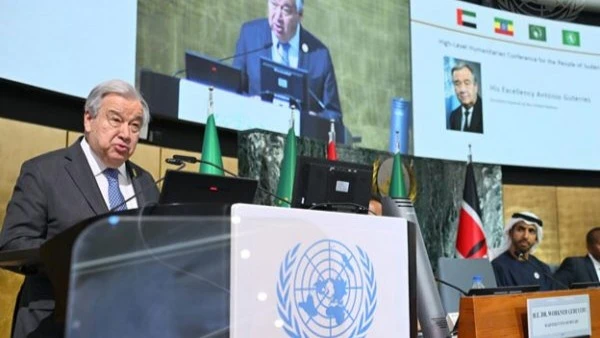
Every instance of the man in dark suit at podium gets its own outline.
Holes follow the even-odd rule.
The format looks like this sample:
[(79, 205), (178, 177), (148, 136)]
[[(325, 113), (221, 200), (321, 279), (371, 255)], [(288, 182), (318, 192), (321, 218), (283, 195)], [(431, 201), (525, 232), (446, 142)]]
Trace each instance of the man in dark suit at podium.
[[(100, 84), (91, 91), (85, 103), (84, 122), (84, 136), (69, 147), (44, 154), (24, 162), (8, 206), (0, 238), (0, 250), (8, 250), (38, 248), (45, 242), (74, 224), (91, 217), (113, 211), (125, 210), (158, 201), (158, 190), (151, 175), (129, 160), (137, 146), (140, 130), (149, 123), (149, 108), (136, 89), (124, 81), (112, 80)], [(54, 322), (54, 299), (51, 285), (47, 277), (40, 275), (28, 275), (25, 280), (20, 292), (13, 322), (13, 337), (61, 337), (64, 329)]]
[(599, 282), (600, 268), (600, 227), (596, 227), (587, 232), (586, 239), (588, 254), (582, 257), (567, 257), (556, 272), (555, 277), (567, 286), (574, 283)]
[[(309, 75), (310, 105), (309, 110), (328, 120), (332, 118), (342, 123), (342, 114), (334, 68), (328, 48), (312, 34), (302, 27), (301, 22), (303, 14), (303, 0), (268, 0), (268, 18), (259, 19), (248, 22), (242, 26), (236, 47), (236, 56), (233, 65), (239, 68), (248, 76), (248, 95), (261, 95), (260, 80), (260, 58), (265, 57), (294, 68), (299, 68), (307, 70)], [(271, 48), (267, 47), (272, 43)]]
[(452, 68), (451, 73), (453, 83), (456, 96), (461, 105), (454, 110), (450, 116), (450, 129), (454, 130), (478, 133), (483, 133), (482, 104), (482, 100), (478, 93), (478, 82), (472, 67), (468, 64), (462, 63)]

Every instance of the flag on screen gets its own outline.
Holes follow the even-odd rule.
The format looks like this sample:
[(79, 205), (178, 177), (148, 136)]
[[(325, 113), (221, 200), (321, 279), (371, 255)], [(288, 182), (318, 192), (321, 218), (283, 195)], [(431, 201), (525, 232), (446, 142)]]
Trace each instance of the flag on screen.
[(199, 173), (217, 175), (223, 175), (223, 164), (221, 155), (220, 144), (218, 137), (214, 115), (213, 96), (213, 87), (209, 87), (208, 115), (205, 130), (202, 149), (201, 160), (207, 162), (214, 164), (212, 165), (205, 163), (200, 163)]
[(337, 161), (336, 141), (335, 124), (335, 120), (332, 119), (330, 122), (330, 130), (328, 133), (328, 141), (326, 159), (332, 161)]
[(563, 30), (562, 33), (562, 40), (564, 45), (575, 46), (579, 47), (581, 42), (580, 39), (580, 35), (578, 31)]
[(280, 168), (280, 175), (276, 195), (285, 201), (275, 199), (275, 205), (283, 207), (291, 207), (291, 203), (295, 178), (297, 153), (296, 144), (296, 138), (294, 128), (294, 110), (292, 107), (292, 117), (290, 123), (290, 127), (285, 140), (283, 159)]
[(459, 257), (464, 258), (486, 258), (488, 255), (488, 251), (485, 234), (482, 227), (481, 214), (472, 163), (469, 161), (467, 167), (462, 205), (459, 214), (459, 219), (456, 243), (456, 247)]
[(464, 10), (460, 8), (457, 8), (457, 24), (463, 26), (473, 28), (477, 28), (476, 21), (476, 12)]
[(514, 30), (513, 21), (501, 18), (496, 17), (494, 20), (494, 31), (499, 34), (502, 34), (512, 36), (514, 35)]
[(529, 24), (529, 39), (532, 40), (542, 41), (544, 42), (547, 40), (546, 35), (546, 28), (543, 26)]

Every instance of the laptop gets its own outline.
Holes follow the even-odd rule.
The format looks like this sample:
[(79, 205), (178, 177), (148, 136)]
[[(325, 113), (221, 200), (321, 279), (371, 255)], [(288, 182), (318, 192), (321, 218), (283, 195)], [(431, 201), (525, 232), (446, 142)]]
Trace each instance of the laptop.
[(228, 91), (238, 93), (242, 93), (242, 74), (241, 70), (237, 68), (193, 51), (188, 50), (185, 54), (185, 61), (186, 75), (187, 79), (193, 81), (216, 87)]
[(159, 204), (186, 203), (224, 203), (228, 204), (241, 203), (253, 204), (255, 194), (258, 185), (258, 181), (246, 178), (229, 177), (172, 170), (167, 170), (159, 200)]
[(293, 68), (276, 62), (265, 57), (261, 57), (260, 62), (260, 84), (261, 96), (271, 95), (275, 98), (280, 100), (293, 102), (301, 111), (308, 111), (309, 105), (308, 71), (300, 68)]

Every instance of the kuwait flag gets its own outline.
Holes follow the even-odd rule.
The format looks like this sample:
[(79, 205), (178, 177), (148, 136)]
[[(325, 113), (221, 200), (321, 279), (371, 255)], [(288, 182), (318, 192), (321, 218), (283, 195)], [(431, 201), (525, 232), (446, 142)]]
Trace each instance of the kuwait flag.
[(472, 163), (469, 161), (467, 167), (462, 205), (460, 211), (458, 228), (457, 232), (456, 247), (459, 257), (464, 258), (486, 258), (488, 255), (488, 251), (485, 234), (482, 227), (481, 214)]
[(512, 36), (514, 35), (514, 32), (513, 21), (500, 18), (496, 17), (494, 20), (494, 29), (496, 33)]
[(476, 13), (472, 11), (467, 11), (460, 8), (458, 8), (457, 11), (457, 24), (459, 25), (468, 27), (473, 28), (477, 28), (476, 21)]

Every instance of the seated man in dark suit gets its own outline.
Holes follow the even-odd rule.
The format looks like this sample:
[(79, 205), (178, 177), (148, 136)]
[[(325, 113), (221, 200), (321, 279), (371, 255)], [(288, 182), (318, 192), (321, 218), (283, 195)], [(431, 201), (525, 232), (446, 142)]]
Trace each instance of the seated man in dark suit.
[(533, 254), (537, 245), (541, 243), (543, 235), (542, 228), (543, 223), (541, 219), (534, 214), (529, 212), (520, 212), (512, 215), (510, 221), (506, 224), (504, 233), (503, 244), (499, 251), (501, 254), (492, 261), (492, 265), (498, 286), (514, 286), (539, 285), (541, 290), (552, 290), (554, 286), (550, 276), (550, 269), (548, 265), (536, 258)]
[(564, 260), (559, 268), (555, 273), (555, 277), (566, 285), (574, 283), (599, 282), (600, 270), (600, 227), (595, 227), (587, 233), (586, 238), (588, 254), (582, 257), (569, 257)]
[(452, 68), (451, 72), (456, 98), (460, 101), (461, 105), (454, 110), (450, 116), (450, 129), (455, 130), (479, 133), (483, 133), (482, 104), (481, 98), (478, 93), (478, 88), (479, 84), (471, 66), (465, 63), (462, 63)]
[[(78, 222), (103, 213), (133, 208), (158, 201), (158, 191), (150, 174), (129, 160), (138, 142), (140, 130), (148, 124), (150, 116), (148, 106), (137, 90), (128, 83), (118, 80), (112, 80), (100, 84), (93, 89), (87, 99), (83, 116), (84, 136), (69, 147), (44, 154), (24, 162), (8, 206), (0, 238), (0, 250), (38, 248), (45, 242)], [(64, 329), (54, 322), (54, 299), (51, 285), (45, 274), (27, 276), (19, 294), (13, 325), (13, 337), (61, 337)]]
[[(307, 70), (309, 77), (309, 87), (311, 99), (309, 110), (324, 118), (342, 122), (342, 113), (334, 69), (328, 48), (300, 24), (303, 14), (303, 0), (268, 0), (268, 18), (257, 19), (246, 23), (242, 26), (236, 47), (236, 56), (256, 49), (260, 51), (238, 56), (234, 60), (233, 65), (239, 68), (248, 76), (248, 95), (261, 95), (260, 80), (260, 58), (265, 57), (292, 67)], [(260, 48), (272, 43), (271, 48)]]

